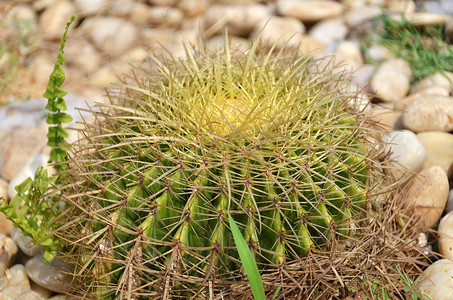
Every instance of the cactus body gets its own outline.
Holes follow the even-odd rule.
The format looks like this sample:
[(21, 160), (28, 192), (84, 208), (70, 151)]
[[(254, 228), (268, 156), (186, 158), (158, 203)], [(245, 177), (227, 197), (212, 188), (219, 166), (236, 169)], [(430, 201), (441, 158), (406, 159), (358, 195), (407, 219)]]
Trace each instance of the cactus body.
[(75, 277), (74, 293), (88, 297), (107, 298), (140, 298), (177, 296), (188, 297), (192, 293), (212, 293), (243, 277), (243, 272), (228, 224), (228, 213), (236, 221), (261, 269), (284, 268), (286, 264), (301, 259), (311, 252), (328, 250), (350, 234), (352, 223), (362, 215), (370, 188), (370, 173), (373, 166), (363, 114), (354, 110), (349, 102), (355, 95), (345, 94), (342, 78), (326, 75), (309, 60), (284, 55), (256, 54), (255, 45), (248, 54), (232, 54), (229, 49), (215, 55), (187, 50), (188, 59), (163, 62), (154, 58), (154, 70), (145, 70), (145, 80), (137, 80), (135, 84), (125, 84), (121, 94), (111, 97), (111, 104), (100, 106), (101, 112), (94, 112), (98, 122), (86, 126), (83, 140), (74, 147), (67, 176), (69, 184), (61, 190), (69, 208), (65, 212), (68, 226), (55, 233), (68, 243), (64, 259), (73, 265)]

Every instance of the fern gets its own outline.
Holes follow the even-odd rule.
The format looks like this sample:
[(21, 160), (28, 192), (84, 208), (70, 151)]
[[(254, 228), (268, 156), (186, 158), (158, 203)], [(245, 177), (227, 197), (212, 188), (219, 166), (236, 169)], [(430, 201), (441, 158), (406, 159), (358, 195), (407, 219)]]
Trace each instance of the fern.
[(72, 16), (70, 21), (66, 25), (65, 31), (61, 39), (59, 51), (53, 72), (51, 73), (49, 83), (43, 96), (49, 100), (45, 108), (49, 111), (47, 119), (47, 123), (53, 125), (49, 127), (47, 136), (48, 138), (48, 146), (52, 147), (49, 162), (55, 162), (55, 169), (62, 171), (68, 169), (67, 156), (67, 152), (72, 149), (65, 140), (68, 136), (67, 131), (63, 128), (62, 123), (67, 123), (73, 120), (72, 116), (63, 112), (67, 107), (63, 97), (68, 93), (60, 87), (66, 78), (62, 66), (65, 60), (64, 55), (64, 48), (69, 27), (76, 17)]
[[(16, 187), (17, 195), (8, 202), (4, 200), (0, 207), (0, 211), (18, 227), (22, 230), (24, 235), (32, 237), (34, 242), (44, 247), (44, 261), (48, 262), (55, 258), (60, 245), (59, 239), (52, 234), (53, 230), (61, 226), (56, 217), (63, 211), (61, 199), (54, 186), (62, 182), (62, 175), (49, 177), (47, 171), (41, 166), (36, 172), (33, 179), (28, 178)], [(72, 16), (66, 27), (60, 43), (59, 53), (53, 71), (50, 76), (49, 83), (43, 96), (49, 100), (45, 108), (48, 110), (47, 123), (51, 125), (47, 133), (48, 141), (47, 145), (51, 147), (49, 163), (54, 163), (54, 168), (58, 171), (63, 171), (69, 169), (67, 153), (71, 148), (65, 140), (68, 136), (67, 131), (63, 128), (62, 123), (72, 122), (72, 117), (63, 112), (67, 107), (63, 97), (68, 93), (61, 88), (66, 76), (61, 65), (65, 62), (64, 49), (69, 28), (76, 17)]]

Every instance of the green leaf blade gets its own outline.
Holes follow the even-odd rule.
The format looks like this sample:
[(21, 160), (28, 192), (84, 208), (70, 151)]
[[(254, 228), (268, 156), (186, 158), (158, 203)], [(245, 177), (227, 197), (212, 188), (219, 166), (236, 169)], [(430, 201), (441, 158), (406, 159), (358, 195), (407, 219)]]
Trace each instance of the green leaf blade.
[(239, 229), (230, 214), (229, 216), (229, 222), (235, 243), (242, 263), (243, 263), (250, 285), (252, 292), (254, 296), (255, 300), (265, 300), (265, 295), (263, 286), (262, 282), (257, 265), (251, 252), (248, 246)]

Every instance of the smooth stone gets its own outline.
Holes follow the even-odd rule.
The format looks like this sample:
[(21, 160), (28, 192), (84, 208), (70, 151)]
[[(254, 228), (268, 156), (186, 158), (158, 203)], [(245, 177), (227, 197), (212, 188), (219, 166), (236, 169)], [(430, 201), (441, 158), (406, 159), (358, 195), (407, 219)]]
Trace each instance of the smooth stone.
[(9, 271), (9, 276), (10, 278), (8, 282), (8, 286), (16, 286), (25, 287), (29, 289), (30, 289), (30, 283), (27, 273), (26, 275), (25, 267), (21, 264), (17, 264), (9, 268), (8, 273)]
[(380, 65), (377, 70), (371, 81), (371, 88), (378, 98), (386, 102), (393, 102), (400, 99), (405, 96), (406, 96), (410, 88), (410, 82), (412, 71), (410, 65), (405, 61), (401, 59), (390, 59)]
[(368, 56), (369, 54), (370, 59), (379, 62), (384, 61), (392, 59), (396, 59), (396, 57), (394, 53), (389, 50), (389, 49), (382, 45), (376, 44), (372, 44), (367, 50)]
[(426, 151), (426, 157), (424, 165), (424, 168), (436, 165), (440, 166), (448, 175), (449, 179), (453, 179), (453, 134), (437, 131), (432, 131), (428, 132), (422, 132), (417, 134), (417, 138), (423, 145)]
[[(445, 24), (449, 22), (452, 18), (451, 16), (444, 14), (435, 14), (420, 12), (414, 12), (406, 17), (408, 22), (415, 26), (427, 26)], [(393, 15), (392, 18), (393, 19), (397, 21), (401, 21), (402, 20), (401, 15)]]
[(416, 93), (435, 86), (436, 87), (441, 87), (445, 89), (449, 92), (451, 92), (453, 83), (452, 81), (453, 77), (453, 73), (445, 71), (445, 75), (439, 72), (425, 77), (413, 84), (411, 88), (411, 94)]
[(453, 259), (453, 211), (451, 211), (442, 218), (439, 223), (438, 230), (438, 234), (439, 236), (438, 241), (439, 253), (445, 258), (449, 259)]
[(24, 254), (30, 257), (34, 257), (42, 253), (43, 253), (43, 247), (41, 246), (36, 245), (32, 242), (32, 238), (28, 236), (24, 236), (21, 230), (17, 228), (13, 228), (11, 232), (11, 237)]
[[(1, 292), (11, 297), (13, 298), (11, 299), (29, 299), (27, 298), (19, 298), (17, 297), (23, 293), (31, 291), (29, 288), (20, 286), (9, 286), (1, 290)], [(32, 299), (34, 299), (33, 297)]]
[(0, 300), (16, 300), (13, 298), (9, 295), (0, 291)]
[(440, 166), (432, 166), (422, 170), (411, 182), (406, 191), (404, 200), (406, 205), (413, 210), (414, 216), (418, 218), (417, 225), (426, 228), (431, 228), (436, 225), (444, 210), (447, 202), (449, 191), (449, 181), (446, 173)]
[(405, 97), (395, 102), (394, 103), (394, 109), (398, 111), (405, 111), (407, 106), (416, 99), (421, 98), (425, 98), (423, 97), (434, 95), (448, 97), (450, 93), (449, 92), (445, 87), (437, 86), (431, 86), (433, 87), (428, 87), (423, 90), (417, 91), (419, 92), (412, 93)]
[(424, 270), (414, 282), (415, 286), (423, 293), (430, 297), (430, 299), (441, 300), (449, 300), (453, 299), (453, 261), (449, 259), (440, 259), (434, 263)]
[(6, 19), (10, 22), (18, 21), (22, 22), (28, 26), (32, 28), (36, 25), (37, 15), (33, 9), (33, 8), (28, 5), (20, 4), (14, 6), (8, 11), (6, 15)]
[(229, 34), (244, 37), (248, 36), (261, 21), (265, 21), (271, 17), (271, 12), (268, 6), (257, 4), (255, 5), (214, 5), (209, 7), (204, 14), (204, 24), (207, 36), (212, 36), (217, 33), (223, 34), (226, 26)]
[(417, 138), (417, 137), (413, 132), (406, 130), (399, 131), (393, 131), (382, 139), (387, 146), (386, 150), (389, 154), (389, 157), (392, 161), (392, 172), (396, 178), (400, 178), (407, 172), (416, 172), (422, 169), (426, 155), (426, 151), (423, 146)]
[(391, 0), (393, 1), (389, 1), (387, 6), (386, 9), (391, 12), (400, 14), (402, 13), (408, 16), (409, 16), (414, 13), (416, 9), (416, 5), (414, 1), (410, 0)]
[(68, 296), (61, 294), (60, 295), (56, 295), (49, 298), (48, 300), (69, 300), (73, 298), (68, 298)]
[(31, 81), (38, 87), (42, 90), (45, 90), (46, 88), (51, 74), (54, 69), (54, 62), (50, 60), (50, 58), (46, 55), (38, 55), (33, 58), (29, 67), (29, 71), (31, 74)]
[(61, 267), (61, 262), (57, 261), (53, 261), (48, 263), (44, 263), (42, 255), (39, 255), (32, 258), (26, 262), (25, 267), (27, 274), (32, 281), (45, 288), (52, 291), (59, 293), (64, 293), (68, 287), (66, 281), (69, 280), (68, 276), (63, 274), (62, 272), (58, 270), (59, 264)]
[[(14, 228), (14, 223), (8, 219), (6, 217), (3, 213), (0, 213), (0, 234), (3, 234), (9, 236), (11, 233), (12, 228)], [(1, 201), (0, 203), (2, 203)]]
[(95, 18), (90, 18), (84, 21), (83, 27), (87, 34), (97, 47), (104, 52), (112, 55), (116, 55), (133, 46), (138, 36), (137, 28), (130, 22), (124, 19), (116, 17), (93, 17)]
[(16, 295), (16, 299), (20, 299), (35, 300), (45, 300), (49, 298), (44, 297), (40, 294), (32, 290), (28, 290), (30, 291), (25, 291), (17, 296)]
[(268, 20), (264, 20), (257, 25), (250, 36), (253, 41), (260, 37), (264, 47), (270, 48), (275, 45), (277, 49), (281, 49), (282, 47), (293, 48), (299, 48), (301, 41), (301, 37), (305, 32), (305, 27), (302, 22), (294, 18), (288, 18), (290, 17), (283, 18), (275, 16), (271, 16)]
[(106, 0), (74, 0), (74, 4), (75, 4), (77, 9), (77, 13), (80, 17), (84, 17), (104, 12), (107, 7), (108, 1)]
[(302, 56), (303, 55), (311, 55), (317, 53), (324, 53), (327, 47), (324, 43), (322, 43), (308, 35), (302, 35), (300, 38), (300, 44), (299, 49), (298, 49)]
[(356, 70), (355, 71), (352, 78), (352, 83), (359, 87), (362, 91), (370, 93), (371, 92), (369, 89), (370, 81), (376, 69), (375, 65), (369, 64), (363, 64)]
[(52, 6), (53, 5), (59, 1), (60, 0), (34, 0), (36, 1), (31, 1), (33, 2), (32, 4), (35, 11), (42, 11), (48, 7)]
[(402, 112), (394, 111), (392, 105), (388, 103), (381, 103), (377, 104), (373, 104), (371, 112), (372, 114), (372, 119), (379, 123), (379, 125), (383, 126), (385, 131), (391, 132), (389, 131), (395, 130), (402, 129), (401, 120)]
[(39, 25), (41, 32), (41, 36), (45, 39), (49, 39), (51, 40), (60, 38), (62, 34), (66, 24), (72, 15), (75, 15), (76, 9), (73, 3), (69, 1), (65, 0), (61, 0), (56, 2), (52, 5), (47, 7), (41, 14), (39, 20)]
[[(146, 3), (138, 2), (133, 2), (130, 12), (130, 16), (135, 16), (130, 20), (135, 24), (137, 24), (141, 26), (147, 23), (148, 23), (150, 15), (149, 14), (149, 10), (155, 7), (149, 7)], [(160, 6), (156, 6), (157, 9)]]
[(6, 270), (10, 265), (11, 263), (15, 258), (18, 251), (18, 248), (15, 242), (11, 238), (6, 236), (2, 234), (0, 234), (0, 246), (1, 244), (0, 251), (0, 274), (4, 274)]
[(403, 114), (402, 122), (405, 127), (417, 133), (427, 131), (443, 131), (448, 132), (453, 130), (453, 97), (446, 97), (431, 95), (425, 97), (416, 99), (407, 105), (406, 110)]
[(177, 4), (177, 7), (183, 11), (186, 16), (191, 17), (199, 15), (204, 13), (205, 11), (209, 6), (209, 0), (179, 0)]
[(344, 16), (345, 23), (350, 27), (355, 27), (374, 19), (382, 14), (382, 10), (379, 6), (371, 5), (364, 5), (362, 6), (358, 6), (351, 9), (346, 12)]
[(357, 42), (351, 41), (343, 41), (338, 44), (336, 49), (335, 51), (335, 55), (338, 55), (343, 57), (353, 64), (357, 64), (361, 66), (363, 63), (363, 58), (361, 54), (361, 51), (360, 46)]
[(348, 32), (348, 28), (344, 22), (341, 18), (336, 18), (334, 19), (329, 19), (323, 20), (317, 23), (310, 29), (308, 33), (311, 37), (320, 42), (326, 45), (328, 45), (337, 41), (343, 40), (346, 36)]
[(31, 282), (31, 290), (39, 294), (46, 299), (48, 299), (54, 292), (48, 289), (43, 287), (32, 281)]
[(147, 21), (148, 23), (158, 26), (172, 27), (176, 27), (180, 25), (184, 18), (184, 14), (182, 10), (178, 8), (170, 7), (162, 7), (156, 6), (158, 7), (149, 7)]
[[(107, 10), (105, 14), (111, 16), (119, 17), (123, 17), (125, 18), (129, 16), (134, 2), (136, 1), (134, 0), (115, 0), (114, 2), (110, 1), (108, 2), (108, 6)], [(133, 15), (131, 15), (132, 17), (133, 19)]]
[[(0, 178), (0, 198), (2, 198), (8, 200), (8, 182)], [(1, 230), (0, 232), (1, 234)]]
[(80, 70), (81, 70), (86, 74), (90, 74), (96, 71), (100, 68), (103, 63), (103, 57), (87, 38), (85, 36), (72, 34), (71, 37), (71, 42), (66, 44), (65, 49), (65, 54), (66, 60), (68, 64), (72, 64)]
[(333, 18), (339, 16), (343, 13), (343, 6), (339, 3), (335, 1), (327, 0), (307, 0), (303, 1), (295, 0), (277, 0), (277, 11), (279, 15), (286, 17), (293, 17), (298, 19), (304, 22), (316, 22), (324, 19)]
[(46, 146), (47, 140), (46, 134), (38, 129), (34, 128), (15, 128), (4, 138), (0, 144), (0, 177), (8, 181), (15, 177), (18, 172), (24, 167), (29, 159), (35, 156), (40, 152), (42, 148)]

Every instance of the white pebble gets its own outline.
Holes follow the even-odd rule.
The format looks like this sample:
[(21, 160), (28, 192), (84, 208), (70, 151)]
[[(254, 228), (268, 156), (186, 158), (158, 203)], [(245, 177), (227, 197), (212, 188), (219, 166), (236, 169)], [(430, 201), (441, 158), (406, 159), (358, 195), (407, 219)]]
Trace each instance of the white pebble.
[(418, 172), (423, 166), (426, 155), (426, 151), (423, 146), (417, 138), (417, 137), (413, 132), (406, 130), (402, 130), (400, 131), (393, 131), (385, 137), (384, 136), (383, 142), (387, 144), (387, 150), (390, 154), (390, 157), (393, 161), (392, 166), (394, 167), (393, 174), (398, 178), (402, 176), (405, 172), (404, 168), (409, 171)]
[(339, 3), (335, 1), (329, 0), (306, 0), (302, 1), (296, 0), (278, 0), (277, 3), (277, 10), (280, 15), (287, 17), (294, 17), (304, 22), (316, 22), (325, 19), (336, 17), (341, 15), (343, 11), (343, 6)]
[(453, 259), (453, 212), (449, 212), (440, 220), (438, 228), (439, 240), (438, 238), (439, 253), (445, 258), (449, 259)]
[(453, 130), (453, 97), (445, 97), (433, 95), (428, 95), (421, 98), (417, 98), (407, 105), (406, 110), (403, 114), (402, 120), (404, 127), (414, 132), (435, 131), (442, 131), (449, 132)]
[(410, 65), (405, 61), (401, 59), (390, 59), (381, 64), (378, 68), (376, 73), (373, 77), (371, 83), (371, 87), (376, 96), (382, 100), (388, 102), (393, 102), (402, 98), (407, 95), (410, 87), (410, 82), (412, 71)]
[(419, 218), (417, 225), (426, 228), (431, 228), (435, 226), (439, 220), (445, 208), (449, 192), (449, 184), (446, 172), (440, 166), (432, 166), (421, 171), (412, 181), (408, 187), (404, 196), (405, 205), (410, 208), (412, 208), (414, 216)]
[(344, 39), (348, 32), (348, 29), (343, 20), (339, 18), (333, 19), (327, 19), (319, 22), (312, 27), (309, 32), (309, 35), (316, 40), (326, 45), (328, 45), (334, 42)]
[(305, 30), (303, 23), (298, 20), (294, 18), (285, 18), (274, 16), (266, 20), (264, 20), (258, 24), (254, 30), (251, 34), (251, 39), (257, 39), (261, 34), (261, 40), (265, 47), (271, 47), (276, 45), (276, 48), (281, 48), (284, 46), (291, 48), (299, 47), (301, 41), (301, 37)]
[(30, 284), (29, 279), (25, 271), (25, 267), (21, 264), (17, 264), (9, 268), (7, 272), (9, 277), (8, 286), (19, 286), (23, 287), (30, 288)]
[(11, 232), (11, 236), (12, 238), (25, 255), (32, 257), (40, 254), (44, 251), (43, 250), (42, 246), (40, 246), (33, 244), (32, 239), (32, 238), (28, 236), (24, 236), (21, 230), (17, 228), (13, 228)]
[(420, 275), (414, 283), (420, 290), (420, 291), (428, 296), (432, 299), (439, 300), (449, 300), (453, 299), (453, 261), (448, 259), (442, 259), (437, 261), (431, 265)]
[(30, 279), (34, 282), (43, 287), (47, 289), (59, 293), (64, 293), (67, 289), (67, 285), (66, 281), (68, 281), (67, 275), (65, 275), (58, 270), (58, 267), (61, 266), (61, 262), (57, 260), (47, 263), (43, 261), (43, 255), (39, 255), (32, 258), (26, 262), (25, 267), (26, 272)]

